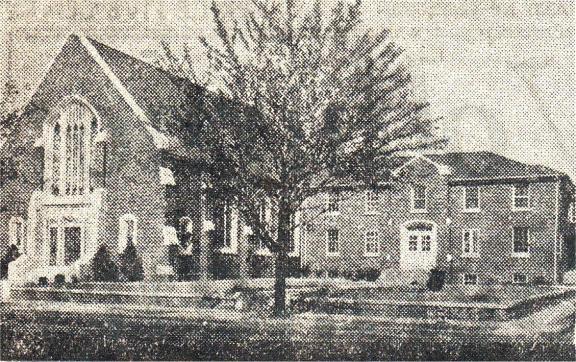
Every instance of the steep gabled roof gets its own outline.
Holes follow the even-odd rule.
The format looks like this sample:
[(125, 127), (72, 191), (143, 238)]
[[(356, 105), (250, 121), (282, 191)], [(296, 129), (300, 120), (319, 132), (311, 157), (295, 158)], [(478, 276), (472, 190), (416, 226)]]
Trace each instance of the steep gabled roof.
[[(200, 128), (202, 118), (199, 113), (198, 100), (203, 92), (201, 88), (186, 79), (175, 76), (161, 69), (87, 37), (73, 35), (70, 37), (77, 37), (131, 107), (148, 131), (157, 147), (164, 150), (177, 157), (195, 160), (201, 160), (206, 159), (194, 141), (182, 138), (185, 132), (188, 137)], [(188, 129), (183, 133), (183, 127)]]

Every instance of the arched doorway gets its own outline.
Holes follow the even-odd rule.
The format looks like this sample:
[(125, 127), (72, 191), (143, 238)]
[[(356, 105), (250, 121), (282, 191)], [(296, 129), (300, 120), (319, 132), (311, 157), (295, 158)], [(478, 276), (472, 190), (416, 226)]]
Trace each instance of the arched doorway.
[(400, 268), (404, 270), (430, 270), (436, 266), (437, 254), (437, 228), (435, 223), (428, 221), (416, 221), (410, 221), (401, 226), (400, 257)]

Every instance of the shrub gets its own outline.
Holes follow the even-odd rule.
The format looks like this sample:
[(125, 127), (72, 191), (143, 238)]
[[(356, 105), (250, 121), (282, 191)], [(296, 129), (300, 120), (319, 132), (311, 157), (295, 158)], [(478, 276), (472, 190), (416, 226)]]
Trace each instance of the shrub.
[(355, 276), (355, 273), (351, 271), (343, 271), (342, 273), (342, 277), (348, 280), (354, 280)]
[(445, 271), (435, 268), (433, 268), (430, 272), (428, 280), (426, 286), (428, 290), (433, 291), (440, 291), (443, 287), (445, 283), (446, 273)]
[(40, 277), (38, 280), (38, 286), (43, 287), (49, 286), (48, 285), (48, 281), (47, 277)]
[(328, 271), (328, 277), (331, 278), (338, 278), (339, 276), (339, 270), (335, 269), (332, 269)]
[(136, 281), (140, 281), (144, 279), (144, 271), (142, 261), (138, 254), (135, 245), (129, 241), (124, 251), (120, 254), (119, 259), (119, 271), (122, 278), (126, 280), (131, 282)]
[(368, 268), (366, 271), (365, 278), (366, 276), (366, 280), (371, 282), (376, 281), (380, 276), (381, 272), (382, 271), (376, 268)]
[(54, 286), (59, 287), (63, 286), (65, 282), (65, 276), (62, 274), (56, 274), (54, 280)]
[(12, 244), (9, 248), (4, 254), (0, 260), (0, 279), (4, 279), (7, 278), (8, 274), (8, 264), (13, 261), (17, 259), (20, 255), (19, 251), (17, 246)]
[(318, 269), (318, 271), (317, 269), (314, 273), (317, 278), (322, 278), (324, 275), (325, 274), (323, 270)]
[(300, 276), (305, 278), (310, 276), (311, 274), (311, 270), (309, 266), (307, 265), (305, 265), (300, 268)]
[(113, 261), (106, 245), (102, 244), (92, 259), (91, 263), (91, 267), (92, 275), (94, 281), (118, 281), (119, 277), (119, 273), (117, 265)]
[(356, 281), (361, 280), (365, 280), (366, 278), (366, 271), (363, 269), (357, 269), (354, 275), (354, 280)]
[(550, 284), (546, 279), (544, 276), (538, 276), (534, 278), (533, 283), (535, 285), (545, 285)]

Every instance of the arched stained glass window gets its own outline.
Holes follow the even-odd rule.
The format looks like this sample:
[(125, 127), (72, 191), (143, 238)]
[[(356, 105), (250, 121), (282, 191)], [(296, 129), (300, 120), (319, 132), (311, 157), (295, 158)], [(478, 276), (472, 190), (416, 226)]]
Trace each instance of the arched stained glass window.
[(61, 108), (57, 121), (52, 129), (52, 179), (51, 192), (55, 195), (83, 195), (88, 188), (89, 163), (92, 144), (98, 132), (98, 125), (94, 114), (88, 106), (80, 101), (73, 100)]

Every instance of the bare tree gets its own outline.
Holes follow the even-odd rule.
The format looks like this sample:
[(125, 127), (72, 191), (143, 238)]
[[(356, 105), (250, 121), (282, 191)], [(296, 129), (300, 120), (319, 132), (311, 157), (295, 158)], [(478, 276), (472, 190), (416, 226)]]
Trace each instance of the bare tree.
[[(206, 83), (218, 91), (214, 93), (206, 91), (203, 106), (209, 110), (199, 139), (210, 157), (212, 182), (227, 195), (235, 200), (242, 216), (255, 233), (275, 255), (275, 315), (283, 315), (285, 311), (286, 268), (289, 246), (293, 239), (294, 222), (292, 216), (302, 205), (303, 201), (331, 185), (342, 176), (351, 177), (371, 185), (384, 177), (389, 177), (393, 160), (400, 152), (440, 146), (445, 141), (435, 134), (434, 120), (423, 115), (428, 103), (413, 100), (410, 74), (400, 60), (401, 49), (387, 39), (388, 31), (361, 30), (361, 3), (348, 4), (342, 1), (326, 12), (320, 0), (314, 2), (310, 9), (297, 11), (311, 4), (298, 3), (294, 0), (280, 1), (253, 0), (251, 5), (227, 17), (215, 2), (211, 6), (218, 41), (201, 38), (210, 60)], [(165, 60), (171, 70), (194, 69), (189, 57), (178, 58), (165, 43)], [(277, 220), (273, 228), (258, 215), (262, 195), (273, 201)]]

